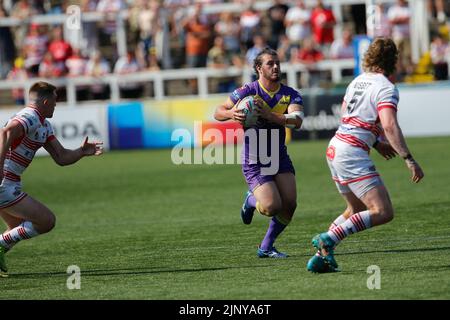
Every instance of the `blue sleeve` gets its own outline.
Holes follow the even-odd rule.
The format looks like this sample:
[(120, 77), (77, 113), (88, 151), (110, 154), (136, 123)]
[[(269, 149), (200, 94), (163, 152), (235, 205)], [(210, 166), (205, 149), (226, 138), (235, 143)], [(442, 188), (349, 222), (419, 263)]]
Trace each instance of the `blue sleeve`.
[(300, 94), (297, 90), (293, 89), (292, 90), (290, 102), (290, 104), (296, 104), (303, 105), (303, 100)]

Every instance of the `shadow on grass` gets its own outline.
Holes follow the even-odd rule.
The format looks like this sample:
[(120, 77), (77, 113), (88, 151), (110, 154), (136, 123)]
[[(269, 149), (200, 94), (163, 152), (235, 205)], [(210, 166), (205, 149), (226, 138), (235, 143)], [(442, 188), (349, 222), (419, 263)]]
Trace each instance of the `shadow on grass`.
[[(135, 275), (150, 274), (179, 273), (203, 272), (214, 271), (219, 271), (237, 269), (248, 269), (274, 267), (277, 265), (273, 264), (266, 264), (264, 265), (231, 266), (218, 267), (200, 268), (165, 269), (162, 267), (145, 267), (139, 268), (107, 269), (103, 269), (81, 270), (81, 276), (84, 277), (109, 276)], [(10, 273), (8, 277), (16, 279), (21, 278), (39, 278), (56, 276), (67, 277), (72, 275), (64, 272), (36, 272), (32, 273)]]
[[(269, 264), (254, 265), (232, 266), (197, 268), (183, 268), (179, 269), (173, 268), (164, 269), (163, 267), (118, 268), (116, 269), (93, 269), (81, 270), (81, 277), (113, 276), (155, 274), (176, 273), (190, 273), (197, 272), (220, 271), (238, 269), (246, 269), (263, 268), (280, 266), (280, 263), (271, 263)], [(360, 254), (383, 253), (407, 253), (437, 251), (441, 251), (450, 250), (450, 247), (435, 247), (431, 248), (397, 249), (361, 251), (352, 251), (336, 253), (336, 256), (340, 256)], [(57, 276), (62, 277), (67, 277), (71, 274), (64, 272), (34, 272), (30, 273), (9, 273), (10, 278), (18, 279), (22, 278), (26, 279), (33, 278), (41, 278)], [(450, 270), (450, 265), (441, 265), (439, 266), (422, 266), (420, 270)], [(299, 261), (295, 258), (311, 257), (313, 255), (309, 253), (307, 254), (302, 254), (292, 255), (289, 261)], [(344, 271), (340, 273), (347, 274), (365, 272), (365, 269), (354, 269), (352, 270)], [(409, 267), (401, 267), (401, 270), (410, 269), (417, 269), (417, 266), (413, 266)]]
[[(427, 266), (415, 265), (413, 266), (409, 266), (387, 267), (383, 267), (382, 272), (400, 272), (398, 273), (404, 272), (408, 270), (414, 270), (418, 272), (433, 272), (446, 271), (450, 271), (450, 265), (443, 265)], [(363, 274), (367, 274), (367, 268), (360, 269), (362, 268), (347, 268), (338, 273), (326, 273), (326, 275), (332, 275), (339, 274), (348, 275)]]
[(440, 251), (450, 250), (450, 247), (434, 247), (430, 248), (424, 248), (404, 249), (393, 249), (381, 250), (377, 250), (363, 251), (365, 250), (358, 251), (338, 252), (335, 254), (336, 256), (345, 255), (361, 254), (380, 253), (398, 253), (419, 252)]

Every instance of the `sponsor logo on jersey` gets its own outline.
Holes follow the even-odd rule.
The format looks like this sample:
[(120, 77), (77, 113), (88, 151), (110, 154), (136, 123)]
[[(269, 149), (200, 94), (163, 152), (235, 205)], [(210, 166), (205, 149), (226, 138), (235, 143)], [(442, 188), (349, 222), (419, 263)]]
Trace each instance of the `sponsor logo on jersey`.
[(301, 104), (302, 102), (302, 98), (299, 96), (295, 98), (293, 102), (295, 104)]
[(335, 147), (333, 146), (329, 146), (327, 149), (326, 154), (327, 158), (331, 161), (335, 158)]
[(288, 105), (290, 101), (290, 98), (286, 96), (283, 96), (278, 103), (280, 105)]

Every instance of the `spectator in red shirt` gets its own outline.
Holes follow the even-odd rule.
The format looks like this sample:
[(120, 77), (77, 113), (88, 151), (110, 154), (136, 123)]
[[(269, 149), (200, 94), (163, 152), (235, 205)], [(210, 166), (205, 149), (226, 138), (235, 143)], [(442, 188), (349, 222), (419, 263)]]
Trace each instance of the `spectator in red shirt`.
[(316, 48), (316, 44), (313, 38), (307, 38), (302, 41), (304, 42), (303, 43), (301, 49), (299, 50), (294, 62), (297, 62), (309, 65), (314, 64), (319, 61), (323, 59), (324, 57), (321, 51)]
[(66, 68), (64, 63), (60, 61), (59, 62), (54, 60), (52, 55), (51, 52), (47, 52), (46, 54), (45, 52), (44, 58), (39, 67), (39, 77), (50, 78), (60, 77), (64, 76), (66, 72)]
[(293, 57), (293, 63), (301, 63), (306, 65), (308, 72), (305, 76), (301, 76), (302, 86), (309, 87), (317, 85), (319, 81), (321, 76), (320, 71), (316, 69), (316, 63), (322, 60), (324, 56), (321, 51), (316, 48), (316, 44), (313, 38), (307, 38), (303, 40), (301, 48)]
[[(66, 67), (63, 61), (55, 61), (52, 56), (51, 52), (47, 51), (44, 56), (43, 60), (39, 66), (39, 71), (38, 73), (39, 77), (48, 78), (56, 78), (65, 76), (66, 72)], [(66, 91), (65, 87), (57, 87), (57, 91), (58, 101), (62, 101), (66, 99)]]
[(64, 40), (62, 34), (62, 28), (60, 27), (56, 27), (53, 31), (53, 39), (50, 43), (49, 48), (49, 50), (55, 62), (61, 62), (65, 63), (65, 62), (72, 52), (72, 49), (69, 43)]
[(316, 7), (312, 10), (311, 17), (312, 29), (315, 41), (322, 46), (330, 46), (334, 39), (334, 28), (336, 21), (333, 12), (329, 9), (325, 7), (322, 0), (318, 0)]

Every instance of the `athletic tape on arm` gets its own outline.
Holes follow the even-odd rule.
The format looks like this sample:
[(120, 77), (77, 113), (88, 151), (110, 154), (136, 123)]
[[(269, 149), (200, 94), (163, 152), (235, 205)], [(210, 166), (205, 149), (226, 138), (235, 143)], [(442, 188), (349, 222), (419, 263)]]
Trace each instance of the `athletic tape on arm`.
[(301, 111), (293, 111), (293, 112), (286, 114), (284, 114), (284, 115), (286, 119), (286, 127), (293, 129), (300, 130), (300, 128), (296, 129), (296, 128), (295, 124), (288, 124), (287, 121), (289, 119), (293, 119), (300, 118), (303, 122), (304, 117), (304, 113)]

